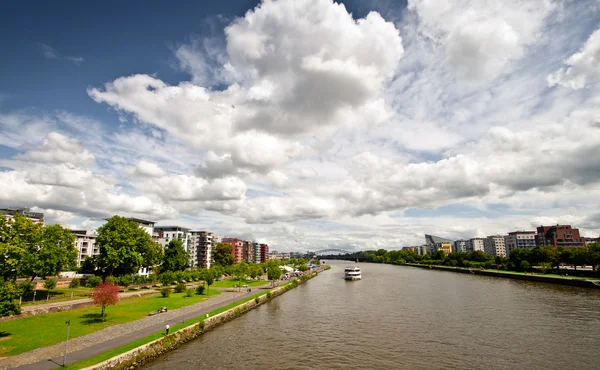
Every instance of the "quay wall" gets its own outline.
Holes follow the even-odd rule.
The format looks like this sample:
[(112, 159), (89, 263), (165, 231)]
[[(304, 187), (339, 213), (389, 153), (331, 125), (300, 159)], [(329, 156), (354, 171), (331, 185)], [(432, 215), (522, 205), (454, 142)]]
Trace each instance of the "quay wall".
[[(297, 286), (291, 283), (280, 287), (273, 288), (267, 293), (256, 298), (194, 324), (181, 329), (166, 336), (160, 338), (98, 364), (85, 368), (85, 370), (126, 369), (133, 369), (151, 361), (164, 353), (169, 352), (211, 330), (234, 319), (255, 308), (286, 292), (305, 282), (297, 278)], [(323, 269), (304, 276), (308, 276), (307, 281), (317, 276)]]
[(556, 284), (589, 288), (600, 289), (600, 281), (595, 282), (590, 280), (575, 278), (567, 278), (549, 277), (541, 275), (535, 275), (523, 273), (505, 273), (497, 271), (493, 271), (476, 269), (432, 265), (410, 264), (406, 264), (407, 266), (453, 272), (486, 276), (490, 276), (504, 278), (533, 281)]

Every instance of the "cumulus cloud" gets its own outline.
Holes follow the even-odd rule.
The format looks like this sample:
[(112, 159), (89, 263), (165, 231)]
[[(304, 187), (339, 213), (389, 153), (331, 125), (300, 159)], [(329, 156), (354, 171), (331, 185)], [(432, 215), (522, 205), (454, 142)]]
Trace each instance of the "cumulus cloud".
[(40, 162), (67, 163), (81, 165), (86, 165), (94, 163), (95, 157), (91, 152), (86, 149), (75, 139), (66, 136), (58, 132), (50, 132), (42, 141), (41, 146), (27, 152), (26, 154), (18, 156), (17, 158)]
[(564, 62), (568, 67), (562, 68), (547, 76), (548, 85), (552, 86), (559, 85), (576, 90), (583, 88), (592, 83), (600, 79), (600, 28), (592, 33), (579, 52), (572, 55)]
[(140, 160), (135, 167), (133, 173), (138, 176), (145, 177), (161, 177), (167, 174), (160, 166), (155, 163), (144, 160)]

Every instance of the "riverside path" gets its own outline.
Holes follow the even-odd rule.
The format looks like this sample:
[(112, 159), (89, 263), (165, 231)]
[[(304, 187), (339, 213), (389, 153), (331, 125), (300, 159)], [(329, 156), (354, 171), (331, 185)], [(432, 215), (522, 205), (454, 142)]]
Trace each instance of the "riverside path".
[[(66, 365), (90, 358), (152, 334), (163, 331), (166, 324), (173, 325), (205, 314), (234, 302), (246, 296), (246, 291), (234, 292), (229, 291), (187, 307), (173, 310), (157, 315), (149, 316), (145, 318), (125, 324), (115, 325), (93, 333), (75, 338), (69, 340)], [(57, 368), (62, 365), (64, 350), (64, 341), (54, 345), (40, 348), (21, 354), (0, 359), (0, 369), (19, 369), (44, 370)], [(267, 288), (268, 285), (257, 288)], [(253, 291), (257, 290), (256, 286)]]

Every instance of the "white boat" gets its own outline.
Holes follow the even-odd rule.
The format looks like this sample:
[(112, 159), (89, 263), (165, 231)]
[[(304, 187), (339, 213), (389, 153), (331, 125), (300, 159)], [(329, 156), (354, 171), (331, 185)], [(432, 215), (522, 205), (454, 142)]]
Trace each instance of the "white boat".
[(347, 266), (345, 269), (345, 280), (361, 280), (361, 271), (359, 267), (357, 266)]

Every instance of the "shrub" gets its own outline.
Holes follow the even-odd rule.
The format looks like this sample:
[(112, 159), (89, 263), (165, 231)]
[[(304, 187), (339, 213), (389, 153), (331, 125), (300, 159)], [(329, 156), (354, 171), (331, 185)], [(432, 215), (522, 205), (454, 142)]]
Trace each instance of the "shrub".
[(131, 275), (122, 275), (119, 280), (119, 284), (125, 287), (127, 287), (134, 282), (134, 277)]
[(273, 295), (272, 294), (270, 291), (268, 293), (267, 291), (266, 297), (267, 295), (267, 299), (271, 299)]
[(199, 285), (196, 289), (196, 294), (201, 295), (204, 293), (205, 287), (204, 285)]
[(254, 300), (256, 304), (259, 304), (260, 302), (260, 298), (258, 297), (257, 296)]
[(44, 282), (44, 288), (48, 290), (52, 290), (56, 288), (57, 282), (55, 279), (46, 279)]
[(69, 284), (69, 288), (71, 289), (75, 289), (79, 287), (80, 285), (80, 279), (77, 278), (73, 278)]
[(530, 267), (530, 265), (528, 261), (525, 260), (521, 261), (520, 266), (520, 267), (523, 271), (527, 271)]
[(112, 276), (108, 276), (107, 278), (106, 276), (105, 282), (114, 285), (118, 285), (119, 281), (120, 280), (116, 277)]
[(101, 278), (97, 276), (94, 276), (87, 279), (86, 286), (90, 288), (94, 288), (103, 282)]
[(171, 288), (167, 287), (160, 289), (160, 292), (163, 298), (166, 298), (170, 296), (172, 291), (171, 292)]
[(194, 290), (190, 288), (189, 288), (185, 290), (185, 295), (186, 297), (190, 297), (194, 294)]
[(173, 284), (174, 280), (175, 282), (175, 277), (172, 271), (167, 271), (162, 273), (158, 276), (158, 280), (163, 286), (167, 286)]
[(186, 285), (182, 283), (178, 284), (177, 285), (175, 288), (175, 293), (181, 293), (185, 292), (186, 288)]

